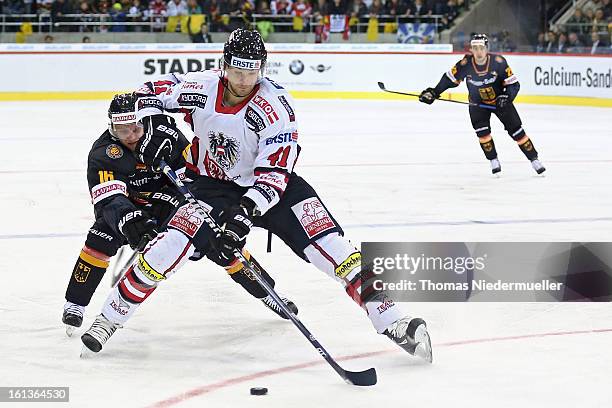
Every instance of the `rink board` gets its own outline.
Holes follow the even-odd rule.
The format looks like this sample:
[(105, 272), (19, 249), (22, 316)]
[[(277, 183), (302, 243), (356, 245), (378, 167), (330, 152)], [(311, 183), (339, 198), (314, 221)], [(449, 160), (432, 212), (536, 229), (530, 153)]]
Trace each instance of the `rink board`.
[[(0, 45), (0, 65), (7, 77), (24, 79), (4, 83), (0, 88), (0, 100), (107, 99), (117, 92), (134, 89), (142, 83), (166, 74), (218, 68), (222, 54), (222, 44), (32, 44), (32, 45)], [(388, 88), (414, 93), (436, 84), (442, 74), (461, 58), (461, 53), (451, 53), (451, 45), (357, 44), (268, 44), (269, 54), (266, 75), (289, 90), (298, 98), (385, 99), (401, 99), (406, 97), (382, 93), (376, 83), (383, 80)], [(605, 56), (574, 55), (507, 54), (507, 60), (522, 84), (518, 102), (552, 104), (596, 106), (612, 106), (612, 58)], [(466, 100), (466, 88), (462, 85), (448, 96), (453, 99)]]

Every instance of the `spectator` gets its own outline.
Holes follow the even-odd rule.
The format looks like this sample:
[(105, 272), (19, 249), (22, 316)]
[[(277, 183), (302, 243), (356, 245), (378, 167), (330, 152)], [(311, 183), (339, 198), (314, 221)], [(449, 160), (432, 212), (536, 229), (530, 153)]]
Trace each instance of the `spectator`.
[(608, 23), (604, 17), (604, 13), (602, 8), (600, 8), (595, 11), (595, 13), (593, 21), (592, 31), (597, 31), (595, 32), (603, 33), (608, 31)]
[(189, 24), (188, 25), (189, 34), (192, 42), (195, 43), (212, 43), (212, 40), (207, 23), (203, 23), (200, 28), (200, 31), (196, 33), (193, 33)]
[(354, 17), (363, 18), (367, 17), (368, 13), (369, 13), (367, 4), (366, 4), (364, 0), (358, 0), (354, 3), (352, 16)]
[(147, 18), (151, 17), (150, 18), (153, 23), (152, 29), (156, 31), (162, 31), (165, 27), (163, 19), (167, 14), (167, 7), (166, 3), (162, 0), (151, 0), (149, 3), (149, 8), (146, 14)]
[(395, 17), (400, 16), (405, 16), (409, 14), (409, 10), (408, 9), (403, 2), (401, 4), (399, 0), (387, 0), (385, 4), (384, 10), (384, 14), (390, 15)]
[[(202, 7), (198, 4), (197, 0), (188, 0), (187, 3), (188, 14), (191, 15), (196, 15), (203, 14), (203, 11)], [(208, 34), (208, 28), (207, 26), (206, 31)]]
[(382, 6), (381, 0), (373, 0), (370, 6), (369, 13), (371, 17), (378, 16), (384, 14), (383, 4)]
[(51, 12), (51, 8), (54, 1), (55, 0), (36, 0), (36, 13), (40, 15), (50, 14)]
[(313, 14), (317, 19), (321, 19), (323, 15), (327, 15), (329, 14), (328, 9), (329, 3), (325, 0), (316, 0), (316, 1), (313, 6)]
[(270, 3), (270, 7), (273, 15), (288, 15), (290, 12), (290, 4), (288, 0), (272, 0)]
[(567, 37), (564, 33), (560, 33), (559, 36), (556, 49), (555, 51), (557, 54), (566, 53), (567, 51)]
[(269, 15), (272, 14), (269, 3), (265, 0), (261, 0), (258, 5), (257, 8), (257, 14)]
[(573, 15), (567, 21), (567, 28), (569, 32), (574, 32), (582, 34), (586, 34), (589, 30), (589, 23), (590, 23), (587, 19), (583, 14), (582, 8), (577, 7), (575, 10)]
[(609, 19), (610, 18), (612, 18), (612, 0), (604, 0), (603, 2), (603, 6), (604, 16)]
[[(146, 8), (142, 5), (140, 0), (132, 0), (132, 3), (128, 10), (128, 16), (131, 22), (139, 22), (146, 21), (145, 12)], [(138, 32), (143, 30), (144, 26), (132, 25), (134, 26), (130, 26), (133, 31)]]
[(499, 38), (498, 50), (501, 52), (513, 52), (516, 50), (516, 46), (511, 39), (509, 31), (505, 30), (500, 33), (499, 34), (498, 38)]
[(583, 53), (584, 51), (584, 45), (580, 40), (577, 33), (575, 32), (570, 32), (568, 36), (568, 43), (567, 52), (570, 53)]
[(92, 12), (89, 4), (86, 0), (82, 0), (79, 6), (79, 15), (80, 13), (79, 21), (85, 23), (81, 26), (79, 26), (79, 32), (93, 32), (93, 27), (90, 23), (94, 22), (94, 17), (92, 16)]
[(417, 17), (428, 16), (432, 15), (432, 10), (426, 5), (425, 5), (423, 0), (415, 0), (414, 5), (410, 10), (410, 14), (412, 14)]
[[(51, 19), (53, 24), (65, 22), (68, 20), (65, 16), (67, 14), (72, 14), (74, 11), (71, 4), (69, 0), (55, 0), (51, 7)], [(59, 26), (57, 31), (70, 31), (70, 26)]]
[(590, 8), (587, 9), (583, 8), (585, 19), (586, 19), (588, 24), (592, 23), (592, 22), (594, 18), (594, 10)]
[(51, 35), (48, 34), (44, 36), (44, 43), (53, 43), (54, 41), (54, 37)]
[(84, 36), (82, 39), (82, 43), (91, 43), (91, 38), (88, 36)]
[(538, 35), (536, 44), (534, 47), (533, 51), (537, 53), (541, 53), (546, 52), (546, 46), (545, 33), (541, 32)]
[(187, 3), (183, 0), (170, 0), (167, 4), (167, 16), (185, 16), (189, 14)]
[[(125, 23), (127, 20), (127, 14), (123, 7), (121, 3), (117, 2), (114, 3), (110, 12), (111, 21), (114, 23)], [(127, 32), (127, 26), (123, 24), (113, 24), (110, 29), (111, 32)]]
[(296, 0), (291, 6), (291, 15), (299, 17), (307, 17), (311, 14), (312, 10), (312, 8), (310, 4), (307, 0)]
[(591, 32), (591, 43), (590, 54), (594, 55), (597, 54), (602, 54), (606, 53), (605, 46), (603, 42), (601, 41), (599, 33), (595, 32)]
[(446, 5), (446, 10), (445, 14), (447, 14), (449, 22), (450, 22), (454, 21), (459, 14), (459, 8), (457, 4), (457, 0), (449, 0)]
[(551, 53), (555, 52), (556, 44), (556, 34), (553, 30), (549, 31), (548, 32), (546, 36), (546, 43), (545, 52), (547, 53)]
[(332, 0), (332, 2), (329, 6), (329, 15), (344, 15), (348, 14), (348, 9), (346, 5), (343, 0)]

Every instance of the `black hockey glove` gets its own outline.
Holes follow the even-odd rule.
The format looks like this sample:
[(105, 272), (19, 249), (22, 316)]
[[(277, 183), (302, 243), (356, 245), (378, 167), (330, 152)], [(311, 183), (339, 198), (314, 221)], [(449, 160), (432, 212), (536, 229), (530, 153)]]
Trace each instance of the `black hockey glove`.
[(502, 94), (497, 97), (496, 104), (496, 106), (498, 110), (503, 110), (507, 108), (511, 103), (511, 101), (509, 95), (503, 94)]
[(147, 212), (161, 224), (184, 202), (184, 197), (178, 194), (170, 188), (165, 187), (158, 192), (149, 194), (145, 199), (148, 203), (145, 207)]
[(169, 161), (171, 157), (173, 150), (179, 139), (179, 131), (176, 127), (175, 121), (172, 117), (161, 114), (147, 117), (143, 119), (144, 136), (139, 141), (135, 150), (136, 157), (143, 163), (152, 167), (153, 171), (161, 171), (160, 164), (161, 160)]
[(124, 215), (119, 222), (118, 227), (121, 232), (126, 238), (131, 248), (140, 251), (146, 246), (146, 244), (158, 234), (156, 222), (147, 215), (141, 210), (135, 210)]
[(234, 205), (224, 210), (221, 216), (222, 233), (217, 240), (216, 246), (220, 259), (229, 262), (235, 258), (234, 253), (235, 250), (241, 250), (244, 246), (248, 235), (253, 225), (252, 219), (255, 211), (255, 204), (249, 198), (243, 197), (239, 205)]
[(437, 99), (441, 96), (440, 95), (435, 89), (430, 87), (422, 91), (419, 97), (419, 101), (430, 105), (431, 104)]

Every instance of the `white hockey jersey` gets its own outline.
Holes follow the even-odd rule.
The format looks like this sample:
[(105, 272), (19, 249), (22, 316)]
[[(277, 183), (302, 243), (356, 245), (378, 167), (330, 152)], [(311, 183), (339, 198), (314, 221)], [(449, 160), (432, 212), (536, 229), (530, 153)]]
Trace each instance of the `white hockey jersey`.
[(285, 189), (299, 153), (297, 124), (291, 96), (281, 87), (266, 77), (257, 85), (251, 96), (242, 103), (233, 107), (223, 105), (223, 87), (218, 70), (212, 70), (178, 75), (170, 74), (146, 84), (136, 92), (152, 95), (138, 100), (138, 119), (165, 111), (184, 113), (186, 122), (190, 124), (195, 136), (187, 160), (187, 167), (200, 175), (231, 181), (241, 186), (250, 187), (245, 195), (254, 201), (262, 214), (278, 203)]

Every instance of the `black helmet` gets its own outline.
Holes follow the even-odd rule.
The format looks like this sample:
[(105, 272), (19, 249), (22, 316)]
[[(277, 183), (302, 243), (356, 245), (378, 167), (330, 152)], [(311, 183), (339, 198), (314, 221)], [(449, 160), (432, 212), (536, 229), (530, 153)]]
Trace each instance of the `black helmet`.
[(489, 42), (488, 38), (486, 34), (474, 34), (471, 39), (470, 44), (471, 45), (483, 45), (488, 48), (489, 44)]
[(124, 94), (118, 94), (113, 97), (108, 110), (108, 118), (109, 118), (111, 127), (116, 124), (127, 124), (136, 122), (136, 105), (137, 97), (136, 93), (126, 93)]
[(244, 69), (263, 70), (267, 58), (267, 54), (263, 40), (257, 31), (251, 31), (239, 28), (233, 31), (230, 35), (224, 46), (223, 54), (225, 63), (229, 66)]

